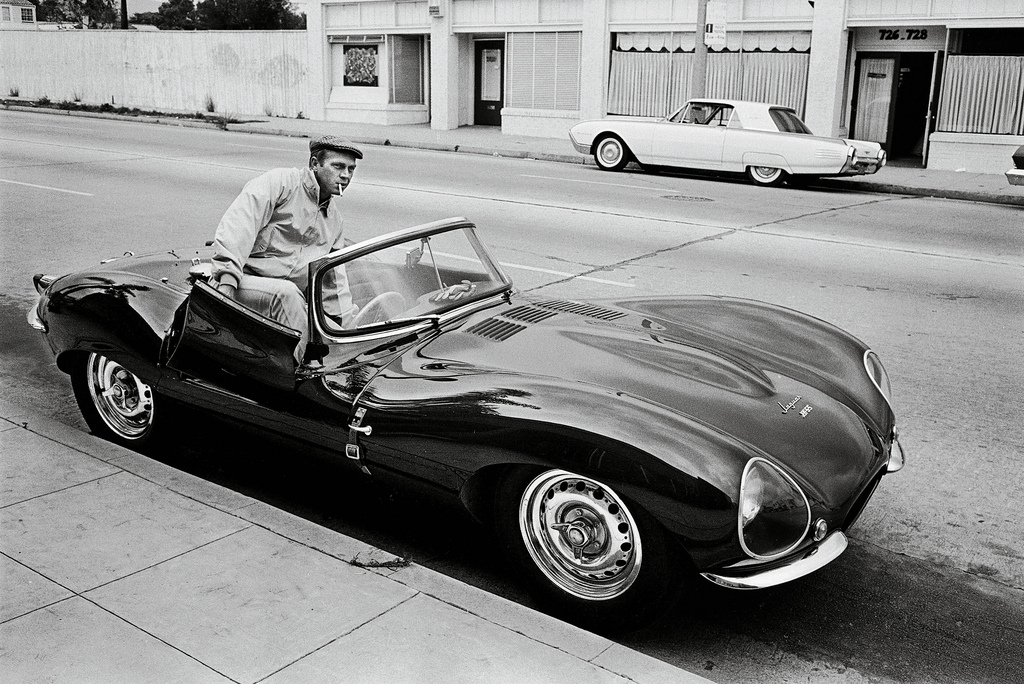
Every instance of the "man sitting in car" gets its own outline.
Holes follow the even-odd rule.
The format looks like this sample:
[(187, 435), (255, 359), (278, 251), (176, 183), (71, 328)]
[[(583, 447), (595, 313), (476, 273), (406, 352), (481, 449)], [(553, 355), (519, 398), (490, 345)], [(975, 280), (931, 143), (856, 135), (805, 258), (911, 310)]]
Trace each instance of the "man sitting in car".
[[(310, 153), (307, 168), (275, 168), (248, 182), (222, 217), (215, 234), (212, 277), (219, 292), (301, 333), (294, 355), (297, 363), (303, 363), (308, 336), (306, 304), (309, 264), (343, 246), (343, 217), (334, 197), (340, 197), (351, 181), (362, 152), (348, 140), (330, 134), (310, 141)], [(336, 273), (335, 311), (342, 321), (352, 320), (358, 309), (353, 303), (343, 268)]]

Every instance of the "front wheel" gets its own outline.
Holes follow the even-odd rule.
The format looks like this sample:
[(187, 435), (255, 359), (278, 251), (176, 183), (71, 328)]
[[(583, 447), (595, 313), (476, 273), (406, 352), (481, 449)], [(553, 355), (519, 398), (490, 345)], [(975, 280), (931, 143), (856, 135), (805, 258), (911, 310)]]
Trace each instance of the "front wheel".
[(608, 171), (620, 171), (627, 165), (631, 158), (629, 150), (623, 141), (617, 137), (609, 135), (598, 141), (594, 148), (594, 156), (595, 162), (600, 169)]
[(597, 631), (613, 632), (638, 627), (669, 607), (680, 583), (664, 533), (656, 521), (597, 480), (561, 470), (549, 470), (541, 473), (521, 472), (503, 481), (496, 503), (496, 524), (512, 561), (531, 582), (539, 598), (554, 615)]
[(87, 424), (94, 434), (108, 440), (125, 446), (136, 447), (148, 442), (153, 438), (156, 412), (156, 396), (152, 388), (117, 362), (99, 354), (91, 353), (76, 361), (71, 371), (72, 384), (77, 402)]
[(780, 168), (760, 166), (748, 166), (746, 169), (747, 176), (753, 182), (758, 185), (769, 187), (781, 185), (786, 176), (786, 172)]

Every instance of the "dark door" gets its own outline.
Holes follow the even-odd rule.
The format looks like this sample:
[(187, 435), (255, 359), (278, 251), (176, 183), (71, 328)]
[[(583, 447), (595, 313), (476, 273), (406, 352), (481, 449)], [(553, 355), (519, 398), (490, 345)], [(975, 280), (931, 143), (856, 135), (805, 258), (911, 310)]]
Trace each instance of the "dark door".
[(856, 73), (857, 89), (855, 93), (854, 112), (851, 138), (879, 142), (886, 150), (890, 160), (906, 160), (918, 165), (922, 162), (930, 120), (931, 90), (936, 59), (934, 52), (906, 52), (881, 54), (863, 54), (858, 57)]
[(503, 65), (504, 41), (477, 41), (475, 51), (475, 125), (501, 126), (501, 110), (503, 105), (504, 71)]
[(934, 59), (934, 53), (901, 53), (898, 62), (892, 133), (889, 155), (895, 159), (905, 158), (919, 163), (923, 156), (925, 145), (925, 137), (928, 123), (930, 92)]

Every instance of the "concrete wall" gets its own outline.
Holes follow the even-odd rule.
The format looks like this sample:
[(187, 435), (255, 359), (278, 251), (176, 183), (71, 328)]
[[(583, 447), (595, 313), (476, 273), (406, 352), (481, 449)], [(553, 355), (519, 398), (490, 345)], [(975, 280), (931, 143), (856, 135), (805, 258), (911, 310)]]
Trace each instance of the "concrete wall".
[(994, 135), (935, 132), (929, 136), (929, 152), (927, 165), (929, 169), (967, 172), (972, 173), (1002, 173), (1013, 167), (1012, 156), (1017, 149), (1024, 144), (1024, 136)]
[(0, 97), (16, 90), (20, 96), (32, 99), (46, 97), (55, 102), (79, 100), (88, 104), (108, 104), (166, 111), (208, 112), (207, 101), (212, 101), (216, 113), (234, 116), (256, 115), (294, 117), (312, 112), (320, 85), (311, 75), (307, 53), (309, 44), (305, 31), (155, 32), (80, 30), (53, 32), (8, 32), (0, 43)]

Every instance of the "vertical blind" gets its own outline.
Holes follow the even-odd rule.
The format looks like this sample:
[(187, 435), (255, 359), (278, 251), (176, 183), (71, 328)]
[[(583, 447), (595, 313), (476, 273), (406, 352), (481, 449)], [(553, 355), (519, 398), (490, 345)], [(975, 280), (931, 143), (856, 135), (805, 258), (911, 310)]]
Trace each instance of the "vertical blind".
[(940, 100), (937, 131), (949, 132), (1024, 135), (1024, 56), (998, 56), (952, 55), (947, 60)]
[(580, 97), (581, 45), (581, 34), (577, 32), (549, 32), (545, 33), (512, 33), (508, 35), (507, 46), (506, 94), (508, 107), (515, 108), (562, 110), (578, 110)]
[[(706, 88), (707, 97), (768, 102), (794, 108), (802, 117), (805, 103), (809, 53), (739, 52), (716, 52), (708, 54)], [(690, 94), (693, 53), (679, 52), (638, 52), (614, 51), (611, 58), (608, 114), (642, 116), (666, 116), (683, 104)]]

